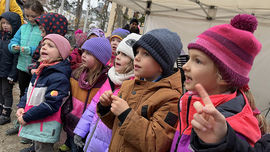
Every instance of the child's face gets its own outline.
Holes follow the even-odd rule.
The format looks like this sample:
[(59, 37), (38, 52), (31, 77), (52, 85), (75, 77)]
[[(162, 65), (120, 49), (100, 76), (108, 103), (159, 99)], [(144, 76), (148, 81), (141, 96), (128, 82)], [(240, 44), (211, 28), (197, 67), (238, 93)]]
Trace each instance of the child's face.
[(121, 41), (121, 39), (116, 37), (113, 37), (111, 40), (111, 46), (113, 54), (116, 54), (116, 50), (118, 46)]
[(143, 77), (144, 78), (148, 81), (153, 81), (157, 79), (161, 74), (162, 76), (162, 69), (160, 65), (155, 60), (146, 50), (139, 46), (137, 49), (135, 54), (136, 54), (134, 61), (134, 72), (135, 76), (139, 77)]
[(115, 59), (115, 63), (114, 68), (115, 66), (115, 71), (119, 73), (120, 74), (126, 74), (122, 72), (124, 72), (127, 65), (130, 61), (131, 60), (129, 56), (128, 56), (124, 53), (120, 51), (117, 53), (117, 55)]
[(43, 26), (41, 25), (39, 25), (39, 29), (40, 29), (42, 33), (41, 32), (41, 37), (45, 37), (46, 36), (46, 32)]
[(195, 86), (196, 84), (201, 83), (209, 95), (218, 94), (220, 93), (215, 91), (217, 91), (219, 86), (218, 83), (217, 67), (215, 65), (212, 59), (208, 57), (205, 53), (196, 49), (190, 49), (189, 52), (190, 59), (189, 60), (184, 66), (183, 64), (183, 69), (185, 72), (186, 81), (185, 82), (185, 88), (189, 91), (196, 91)]
[(49, 62), (51, 59), (55, 59), (61, 57), (60, 53), (59, 53), (58, 49), (54, 43), (50, 40), (49, 39), (45, 39), (42, 43), (42, 46), (40, 52), (41, 60), (44, 62), (45, 61)]
[(39, 16), (36, 12), (32, 11), (29, 7), (29, 9), (24, 9), (25, 11), (25, 15), (26, 19), (31, 23), (29, 24), (35, 25), (36, 23), (35, 18)]
[(93, 69), (94, 68), (96, 63), (96, 59), (89, 51), (85, 50), (83, 50), (82, 59), (82, 63), (84, 66), (85, 67), (91, 69)]
[(12, 27), (8, 21), (4, 18), (2, 17), (0, 21), (1, 23), (2, 28), (4, 31), (8, 31), (12, 32)]

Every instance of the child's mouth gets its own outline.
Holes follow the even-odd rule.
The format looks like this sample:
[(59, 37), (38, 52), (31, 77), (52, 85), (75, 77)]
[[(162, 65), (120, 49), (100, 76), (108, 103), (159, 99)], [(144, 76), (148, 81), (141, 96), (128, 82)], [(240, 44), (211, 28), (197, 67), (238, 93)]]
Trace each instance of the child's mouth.
[(43, 52), (42, 51), (41, 55), (49, 55), (47, 53)]
[(188, 83), (192, 81), (192, 78), (185, 75), (186, 79), (185, 82)]

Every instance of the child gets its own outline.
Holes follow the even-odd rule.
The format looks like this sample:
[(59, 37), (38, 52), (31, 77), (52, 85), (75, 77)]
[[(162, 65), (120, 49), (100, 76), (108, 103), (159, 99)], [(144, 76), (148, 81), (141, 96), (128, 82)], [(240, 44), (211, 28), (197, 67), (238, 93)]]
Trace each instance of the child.
[(4, 12), (0, 17), (0, 45), (1, 49), (0, 54), (0, 125), (3, 125), (7, 123), (11, 122), (10, 115), (12, 110), (13, 98), (12, 92), (13, 86), (13, 84), (17, 81), (17, 77), (18, 71), (16, 67), (17, 66), (18, 58), (18, 54), (14, 54), (10, 53), (8, 49), (8, 45), (10, 41), (19, 28), (21, 24), (20, 17), (17, 13), (11, 12)]
[(113, 94), (116, 96), (123, 82), (124, 81), (134, 77), (133, 66), (134, 55), (133, 53), (132, 46), (141, 36), (134, 33), (129, 35), (120, 42), (117, 48), (116, 53), (117, 55), (114, 62), (114, 66), (109, 69), (108, 74), (108, 78), (101, 88), (96, 94), (93, 98), (90, 104), (82, 116), (74, 131), (75, 134), (74, 139), (75, 144), (82, 147), (83, 143), (82, 140), (88, 134), (84, 151), (103, 152), (108, 151), (108, 147), (111, 139), (112, 133), (111, 129), (107, 128), (105, 124), (101, 121), (96, 112), (96, 106), (99, 101), (99, 98), (101, 94), (108, 90), (112, 90)]
[(111, 46), (112, 54), (111, 58), (107, 64), (108, 65), (111, 67), (113, 66), (113, 62), (116, 56), (116, 50), (120, 42), (129, 34), (131, 33), (127, 30), (120, 28), (119, 28), (117, 29), (116, 30), (112, 32), (112, 34), (110, 38), (110, 42)]
[[(16, 13), (20, 15), (21, 24), (24, 24), (23, 16), (23, 12), (20, 7), (17, 3), (16, 0), (9, 0), (10, 5), (9, 7), (9, 11)], [(1, 15), (5, 12), (6, 0), (1, 0), (0, 3), (0, 15)]]
[(27, 92), (21, 99), (18, 105), (19, 109), (17, 111), (16, 115), (21, 126), (19, 134), (20, 137), (24, 137), (35, 141), (35, 152), (44, 151), (53, 151), (53, 144), (59, 140), (61, 131), (61, 127), (62, 123), (60, 117), (61, 110), (61, 106), (63, 102), (68, 95), (70, 90), (69, 78), (71, 73), (70, 63), (68, 58), (71, 48), (69, 42), (63, 36), (56, 34), (48, 34), (42, 41), (42, 47), (40, 52), (41, 56), (41, 64), (34, 74), (29, 85)]
[[(59, 34), (63, 36), (65, 36), (67, 32), (68, 21), (67, 21), (66, 17), (60, 14), (56, 13), (48, 13), (40, 16), (35, 19), (41, 31), (41, 37), (45, 37), (48, 34)], [(40, 57), (41, 41), (38, 46), (33, 53), (31, 61), (27, 68), (29, 71), (29, 73), (33, 74), (35, 70), (33, 69), (37, 69), (39, 65), (39, 63), (38, 61)]]
[(25, 14), (28, 24), (25, 24), (21, 26), (19, 30), (18, 30), (8, 46), (10, 52), (15, 54), (19, 52), (19, 57), (18, 61), (17, 68), (19, 71), (18, 77), (20, 92), (20, 98), (24, 95), (26, 87), (27, 87), (31, 79), (31, 75), (28, 72), (27, 67), (31, 62), (32, 55), (38, 44), (42, 39), (41, 35), (40, 37), (41, 32), (38, 26), (35, 21), (35, 18), (43, 14), (44, 10), (42, 5), (39, 1), (35, 0), (27, 0), (24, 6)]
[(113, 95), (111, 91), (105, 91), (100, 97), (100, 101), (97, 106), (97, 111), (99, 116), (104, 124), (113, 131), (111, 142), (109, 148), (109, 152), (130, 151), (159, 151), (161, 152), (168, 151), (172, 142), (178, 119), (177, 114), (177, 103), (182, 93), (181, 76), (180, 71), (173, 71), (174, 63), (179, 55), (182, 48), (182, 44), (180, 38), (177, 34), (166, 29), (155, 29), (142, 36), (133, 46), (133, 50), (136, 55), (134, 61), (134, 73), (136, 77), (134, 80), (128, 80), (123, 83), (117, 96)]
[[(72, 52), (71, 55), (72, 58), (71, 65), (72, 70), (76, 69), (82, 61), (81, 60), (82, 50), (81, 52), (81, 47), (85, 41), (95, 37), (98, 37), (105, 38), (105, 36), (103, 30), (94, 28), (90, 30), (89, 29), (89, 33), (78, 33), (79, 31), (78, 29), (75, 33), (76, 45), (77, 43), (77, 45)], [(81, 29), (80, 31), (82, 32)]]
[[(73, 131), (75, 128), (87, 106), (103, 84), (107, 78), (106, 72), (107, 74), (109, 67), (105, 65), (109, 60), (111, 56), (111, 49), (109, 41), (104, 38), (95, 37), (97, 38), (92, 38), (84, 43), (82, 47), (83, 52), (82, 57), (82, 61), (81, 66), (73, 71), (70, 79), (72, 99), (72, 103), (73, 107), (72, 111), (67, 114), (64, 119), (64, 129), (67, 133), (67, 139), (65, 143), (66, 146), (71, 148), (71, 151), (83, 151), (82, 148), (78, 148), (74, 143), (74, 138), (73, 140), (74, 135)], [(62, 110), (68, 110), (67, 108)]]
[[(195, 85), (200, 83), (209, 95), (209, 99), (217, 109), (221, 112), (240, 138), (247, 141), (252, 146), (254, 146), (255, 142), (261, 138), (261, 132), (256, 119), (253, 115), (253, 110), (255, 110), (255, 104), (248, 87), (246, 87), (249, 81), (248, 75), (251, 69), (255, 56), (261, 51), (261, 44), (253, 35), (257, 25), (257, 21), (255, 17), (251, 15), (243, 14), (245, 15), (238, 15), (233, 19), (231, 20), (231, 24), (224, 24), (212, 27), (201, 34), (188, 45), (190, 59), (183, 67), (186, 76), (185, 87), (188, 91), (180, 100), (180, 116), (179, 120), (181, 121), (175, 134), (174, 141), (172, 145), (171, 151), (193, 151), (189, 144), (190, 144), (190, 137), (192, 126), (196, 129), (199, 128), (198, 124), (193, 122), (191, 126), (192, 116), (197, 117), (195, 108), (198, 107), (193, 103), (196, 101), (203, 103), (202, 98), (200, 98), (196, 89)], [(212, 143), (216, 143), (216, 137), (211, 139), (211, 134), (207, 131), (208, 134), (204, 136)], [(207, 128), (211, 130), (212, 126), (207, 124)], [(263, 124), (262, 130), (265, 134), (266, 131)], [(224, 123), (223, 127), (226, 127), (226, 123)], [(262, 125), (261, 120), (258, 124)], [(217, 131), (221, 134), (222, 132)]]

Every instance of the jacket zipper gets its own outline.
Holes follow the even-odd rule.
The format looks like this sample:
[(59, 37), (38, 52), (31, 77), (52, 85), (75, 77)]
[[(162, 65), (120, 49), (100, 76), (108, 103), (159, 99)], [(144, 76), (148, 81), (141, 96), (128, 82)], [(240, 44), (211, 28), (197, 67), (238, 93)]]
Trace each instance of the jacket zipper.
[[(192, 97), (193, 96), (189, 96), (188, 99), (187, 109), (186, 120), (187, 126), (183, 131), (181, 134), (181, 122), (179, 117), (179, 129), (180, 127), (179, 132), (180, 134), (178, 138), (174, 152), (177, 152), (178, 146), (179, 143), (182, 136), (182, 135), (189, 126), (188, 120), (189, 112), (190, 104)], [(180, 100), (179, 101), (180, 103)], [(179, 106), (178, 107), (179, 109)]]
[[(30, 41), (29, 43), (31, 36), (31, 34), (33, 31), (34, 26), (32, 24), (32, 28), (28, 39), (27, 46), (28, 48), (29, 46), (29, 45)], [(26, 55), (26, 65), (25, 63), (26, 67), (26, 71), (27, 71), (28, 61), (28, 55)], [(30, 56), (31, 54), (31, 49), (30, 51)]]

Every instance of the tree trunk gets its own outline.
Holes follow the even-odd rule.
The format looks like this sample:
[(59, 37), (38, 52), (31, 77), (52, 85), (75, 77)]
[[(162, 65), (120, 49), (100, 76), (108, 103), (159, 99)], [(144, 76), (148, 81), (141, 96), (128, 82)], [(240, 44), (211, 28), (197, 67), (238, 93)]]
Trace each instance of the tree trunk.
[(79, 29), (79, 26), (81, 17), (82, 9), (82, 5), (84, 0), (77, 0), (76, 14), (75, 25), (75, 30), (74, 28), (75, 31)]

